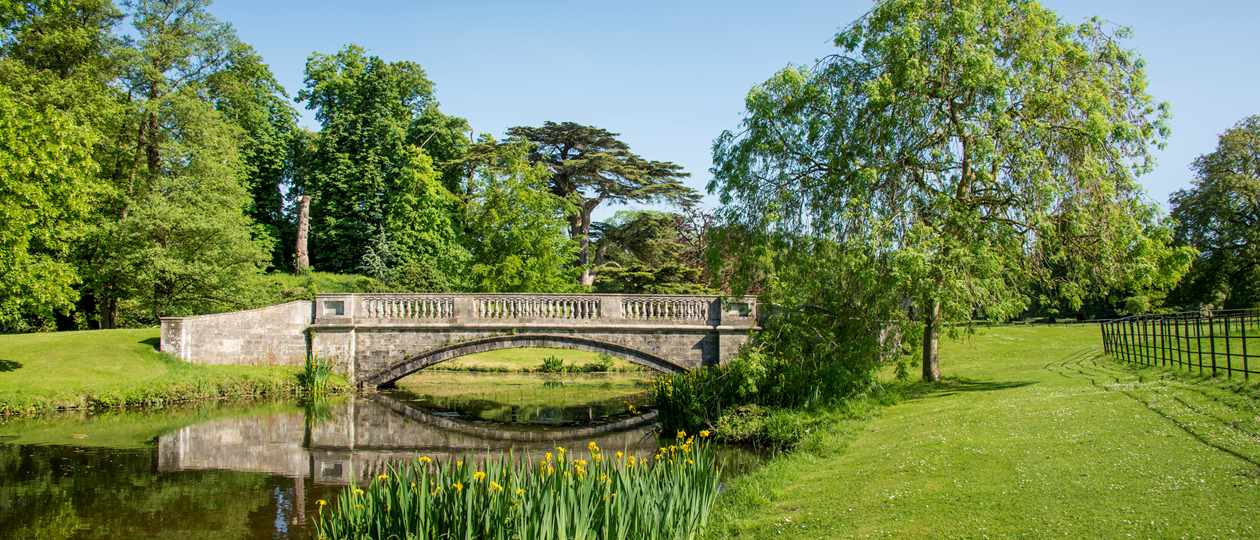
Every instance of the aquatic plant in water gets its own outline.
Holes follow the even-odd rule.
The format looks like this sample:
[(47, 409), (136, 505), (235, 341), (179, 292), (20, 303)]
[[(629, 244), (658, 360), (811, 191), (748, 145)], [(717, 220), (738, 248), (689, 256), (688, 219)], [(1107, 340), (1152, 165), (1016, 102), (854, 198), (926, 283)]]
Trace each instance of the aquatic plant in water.
[(303, 370), (298, 375), (299, 381), (307, 398), (312, 399), (317, 399), (327, 396), (329, 392), (330, 382), (333, 372), (332, 362), (316, 355), (309, 355), (306, 359)]
[(560, 446), (538, 461), (519, 461), (508, 455), (477, 467), (462, 460), (439, 462), (422, 455), (412, 462), (390, 466), (364, 488), (349, 486), (331, 503), (320, 499), (315, 525), (318, 537), (331, 540), (351, 538), (616, 539), (692, 539), (698, 537), (706, 524), (712, 502), (716, 496), (720, 470), (712, 452), (707, 445), (708, 431), (698, 438), (679, 432), (675, 443), (659, 448), (654, 456), (633, 456), (620, 451), (605, 453), (592, 441), (584, 452), (573, 453)]

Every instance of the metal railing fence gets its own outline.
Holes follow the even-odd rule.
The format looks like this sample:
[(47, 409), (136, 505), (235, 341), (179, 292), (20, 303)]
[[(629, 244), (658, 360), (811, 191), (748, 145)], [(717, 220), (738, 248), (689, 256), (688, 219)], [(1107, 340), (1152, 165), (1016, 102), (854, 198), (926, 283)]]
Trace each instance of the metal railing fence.
[(1238, 374), (1247, 380), (1251, 374), (1260, 374), (1260, 309), (1245, 309), (1139, 315), (1101, 322), (1102, 339), (1105, 352), (1120, 360), (1133, 364), (1181, 368), (1215, 376), (1223, 373), (1228, 379)]

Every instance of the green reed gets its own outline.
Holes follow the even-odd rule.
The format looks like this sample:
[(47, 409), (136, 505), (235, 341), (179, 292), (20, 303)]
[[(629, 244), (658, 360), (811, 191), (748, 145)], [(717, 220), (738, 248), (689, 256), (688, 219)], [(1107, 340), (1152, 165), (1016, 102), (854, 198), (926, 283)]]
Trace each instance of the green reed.
[(306, 397), (312, 399), (319, 399), (327, 396), (330, 392), (331, 381), (333, 374), (333, 366), (331, 361), (314, 355), (308, 355), (302, 371), (298, 375), (298, 379)]
[(717, 492), (719, 469), (712, 451), (707, 446), (707, 431), (699, 439), (680, 433), (676, 443), (660, 448), (654, 456), (630, 456), (621, 452), (605, 453), (592, 441), (580, 458), (561, 447), (538, 461), (517, 461), (510, 455), (487, 461), (479, 467), (464, 461), (438, 462), (421, 455), (415, 461), (389, 466), (365, 488), (348, 487), (331, 503), (320, 500), (315, 525), (319, 539), (395, 538), (400, 539), (692, 539), (700, 536)]

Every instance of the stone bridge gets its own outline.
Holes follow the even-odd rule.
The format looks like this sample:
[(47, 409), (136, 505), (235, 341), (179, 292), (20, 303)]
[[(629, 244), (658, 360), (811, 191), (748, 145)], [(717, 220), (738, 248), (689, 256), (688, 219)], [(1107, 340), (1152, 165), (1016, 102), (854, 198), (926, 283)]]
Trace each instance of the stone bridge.
[(733, 356), (748, 338), (758, 321), (756, 299), (682, 295), (532, 294), (324, 294), (311, 301), (299, 301), (254, 310), (202, 316), (162, 318), (161, 349), (189, 362), (217, 364), (268, 364), (301, 365), (308, 354), (333, 360), (337, 369), (362, 389), (383, 386), (428, 366), (470, 354), (506, 348), (547, 347), (601, 352), (661, 371), (677, 371), (723, 362)]

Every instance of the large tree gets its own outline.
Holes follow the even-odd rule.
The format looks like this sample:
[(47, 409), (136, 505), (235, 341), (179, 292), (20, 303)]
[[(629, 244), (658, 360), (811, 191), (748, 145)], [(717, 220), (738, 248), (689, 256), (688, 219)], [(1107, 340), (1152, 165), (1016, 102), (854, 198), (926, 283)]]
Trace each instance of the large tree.
[(78, 297), (76, 286), (81, 276), (71, 257), (73, 246), (88, 232), (93, 207), (104, 194), (97, 149), (107, 139), (107, 119), (120, 111), (118, 93), (107, 84), (117, 74), (111, 61), (118, 43), (110, 31), (121, 15), (108, 0), (44, 1), (0, 3), (0, 330), (22, 330), (52, 327), (54, 315), (70, 313)]
[(578, 263), (582, 268), (580, 281), (583, 286), (591, 286), (595, 278), (590, 263), (590, 237), (593, 211), (602, 203), (647, 202), (668, 201), (686, 206), (698, 201), (699, 195), (681, 181), (689, 175), (679, 165), (669, 162), (647, 160), (632, 152), (627, 144), (618, 139), (618, 134), (600, 128), (569, 122), (558, 123), (547, 122), (539, 127), (518, 126), (508, 130), (509, 136), (526, 140), (534, 144), (531, 160), (545, 165), (550, 173), (550, 190), (556, 195), (571, 201), (575, 205), (569, 223), (569, 233), (579, 244)]
[(1070, 26), (1032, 0), (885, 0), (834, 37), (839, 51), (811, 69), (789, 67), (749, 92), (742, 128), (724, 133), (715, 141), (712, 190), (721, 195), (723, 220), (760, 244), (749, 247), (746, 259), (773, 267), (772, 284), (838, 327), (857, 317), (921, 330), (923, 379), (940, 379), (938, 341), (942, 328), (979, 317), (1001, 320), (1020, 314), (1028, 304), (1027, 285), (1052, 263), (1086, 290), (1105, 288), (1131, 271), (1130, 246), (1145, 239), (1139, 215), (1146, 209), (1136, 178), (1153, 167), (1151, 149), (1166, 137), (1166, 108), (1148, 96), (1142, 59), (1120, 44), (1124, 34), (1095, 19)]
[(480, 148), (496, 148), (492, 158), (479, 160), (466, 211), (467, 240), (472, 253), (471, 286), (474, 290), (493, 292), (561, 292), (575, 288), (576, 269), (571, 266), (577, 244), (566, 235), (566, 218), (571, 209), (570, 202), (551, 193), (547, 184), (549, 173), (541, 164), (530, 164), (527, 158), (528, 144), (520, 140), (497, 146), (487, 138), (479, 144)]
[(1220, 136), (1216, 150), (1197, 158), (1193, 165), (1195, 177), (1192, 188), (1177, 191), (1171, 198), (1178, 240), (1199, 249), (1201, 253), (1188, 277), (1179, 288), (1177, 299), (1188, 306), (1209, 305), (1221, 308), (1240, 308), (1260, 306), (1260, 116), (1252, 116), (1243, 120)]
[(244, 303), (246, 277), (259, 271), (269, 258), (270, 236), (256, 228), (247, 214), (252, 202), (246, 182), (248, 174), (240, 149), (246, 134), (210, 101), (211, 81), (230, 69), (234, 51), (242, 50), (231, 27), (210, 15), (205, 0), (143, 0), (129, 4), (129, 19), (134, 27), (128, 48), (119, 56), (125, 71), (118, 84), (127, 94), (127, 112), (118, 116), (103, 176), (113, 186), (112, 195), (98, 205), (98, 224), (79, 250), (88, 295), (99, 314), (98, 324), (108, 328), (124, 322), (153, 322), (157, 316), (238, 307)]
[(389, 62), (368, 54), (361, 47), (350, 45), (331, 55), (318, 53), (311, 55), (306, 64), (306, 87), (298, 94), (320, 121), (323, 129), (316, 135), (310, 155), (304, 157), (299, 187), (303, 194), (311, 196), (310, 255), (312, 266), (327, 271), (354, 271), (366, 265), (381, 269), (382, 253), (389, 252), (392, 265), (431, 269), (432, 273), (415, 286), (426, 288), (455, 287), (468, 254), (458, 242), (457, 201), (442, 183), (441, 173), (421, 145), (450, 142), (444, 137), (427, 135), (451, 132), (451, 120), (435, 116), (432, 84), (418, 64), (406, 61)]
[[(207, 77), (207, 87), (212, 101), (221, 113), (244, 132), (245, 136), (240, 142), (241, 159), (244, 170), (244, 182), (251, 195), (247, 213), (270, 238), (288, 240), (294, 235), (294, 226), (286, 211), (285, 195), (291, 186), (292, 162), (297, 134), (297, 115), (287, 95), (259, 54), (247, 44), (235, 41), (229, 47), (223, 69)], [(286, 267), (292, 264), (292, 242), (280, 241), (274, 244), (271, 264), (275, 267)]]
[(658, 211), (623, 211), (618, 212), (609, 220), (593, 225), (593, 238), (596, 266), (595, 291), (605, 292), (675, 294), (701, 294), (711, 292), (702, 283), (703, 259), (695, 254), (697, 240), (691, 228), (693, 224), (682, 214)]

